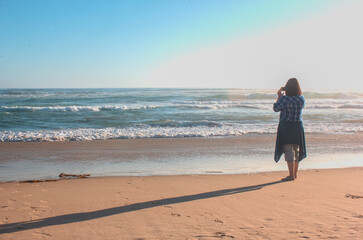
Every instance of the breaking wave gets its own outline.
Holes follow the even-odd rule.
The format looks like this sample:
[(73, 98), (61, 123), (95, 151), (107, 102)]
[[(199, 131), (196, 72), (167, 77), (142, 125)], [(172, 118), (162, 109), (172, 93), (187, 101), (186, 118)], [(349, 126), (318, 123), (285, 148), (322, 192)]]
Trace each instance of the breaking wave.
[[(121, 128), (85, 129), (87, 128), (75, 129), (49, 130), (33, 131), (0, 131), (0, 142), (26, 142), (49, 141), (72, 141), (95, 140), (118, 139), (143, 138), (173, 138), (196, 137), (207, 137), (230, 136), (241, 136), (247, 134), (269, 134), (276, 133), (276, 124), (205, 124), (207, 125), (178, 127), (140, 126)], [(347, 133), (362, 132), (363, 128), (362, 124), (356, 122), (354, 123), (326, 124), (305, 124), (305, 131), (309, 133), (338, 133), (342, 134)]]

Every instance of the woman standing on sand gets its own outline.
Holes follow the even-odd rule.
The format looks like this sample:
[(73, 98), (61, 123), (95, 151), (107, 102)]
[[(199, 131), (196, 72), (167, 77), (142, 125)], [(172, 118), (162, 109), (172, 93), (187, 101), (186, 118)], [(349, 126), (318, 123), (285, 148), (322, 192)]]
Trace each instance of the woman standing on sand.
[(295, 180), (297, 177), (298, 166), (300, 161), (306, 157), (305, 135), (302, 120), (302, 110), (305, 106), (305, 102), (298, 80), (295, 78), (290, 78), (287, 82), (285, 86), (280, 88), (277, 93), (278, 97), (276, 103), (274, 103), (273, 108), (275, 112), (280, 112), (280, 117), (277, 134), (274, 160), (278, 162), (283, 152), (285, 155), (285, 159), (287, 163), (289, 171), (289, 175), (281, 180), (288, 181)]

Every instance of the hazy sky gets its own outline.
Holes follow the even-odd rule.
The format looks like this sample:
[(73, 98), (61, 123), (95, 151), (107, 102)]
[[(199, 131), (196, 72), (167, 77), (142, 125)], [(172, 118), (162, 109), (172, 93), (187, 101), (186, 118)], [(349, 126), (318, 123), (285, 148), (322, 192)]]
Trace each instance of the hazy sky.
[(0, 88), (89, 87), (196, 87), (277, 88), (286, 82), (289, 77), (297, 77), (300, 81), (302, 88), (329, 89), (349, 89), (363, 91), (363, 84), (361, 71), (363, 64), (363, 0), (240, 0), (236, 1), (226, 0), (143, 0), (103, 1), (45, 0), (41, 1), (29, 0), (0, 0)]

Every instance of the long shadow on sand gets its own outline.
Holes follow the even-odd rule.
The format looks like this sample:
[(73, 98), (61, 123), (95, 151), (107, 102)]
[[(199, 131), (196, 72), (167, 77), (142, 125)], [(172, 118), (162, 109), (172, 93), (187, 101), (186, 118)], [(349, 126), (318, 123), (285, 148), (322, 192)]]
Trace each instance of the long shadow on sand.
[(0, 225), (0, 234), (9, 233), (50, 226), (60, 225), (91, 220), (94, 219), (101, 218), (118, 214), (140, 210), (159, 206), (168, 205), (198, 200), (211, 198), (229, 195), (258, 190), (266, 186), (273, 185), (278, 183), (282, 183), (284, 181), (276, 181), (268, 183), (244, 187), (214, 191), (202, 193), (191, 195), (187, 195), (178, 197), (168, 198), (144, 202), (136, 203), (124, 206), (117, 207), (94, 211), (89, 212), (75, 213), (62, 215), (51, 217), (35, 220), (12, 223)]

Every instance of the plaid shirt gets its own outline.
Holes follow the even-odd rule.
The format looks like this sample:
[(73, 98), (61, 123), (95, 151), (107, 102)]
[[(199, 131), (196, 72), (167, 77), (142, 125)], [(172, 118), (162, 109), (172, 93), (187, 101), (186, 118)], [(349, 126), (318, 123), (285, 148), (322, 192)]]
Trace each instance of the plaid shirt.
[(273, 108), (275, 112), (281, 111), (280, 116), (280, 121), (286, 121), (293, 122), (302, 121), (302, 109), (304, 108), (305, 104), (305, 100), (303, 96), (294, 96), (290, 97), (290, 96), (283, 95), (280, 99), (279, 98), (275, 104), (274, 102)]

